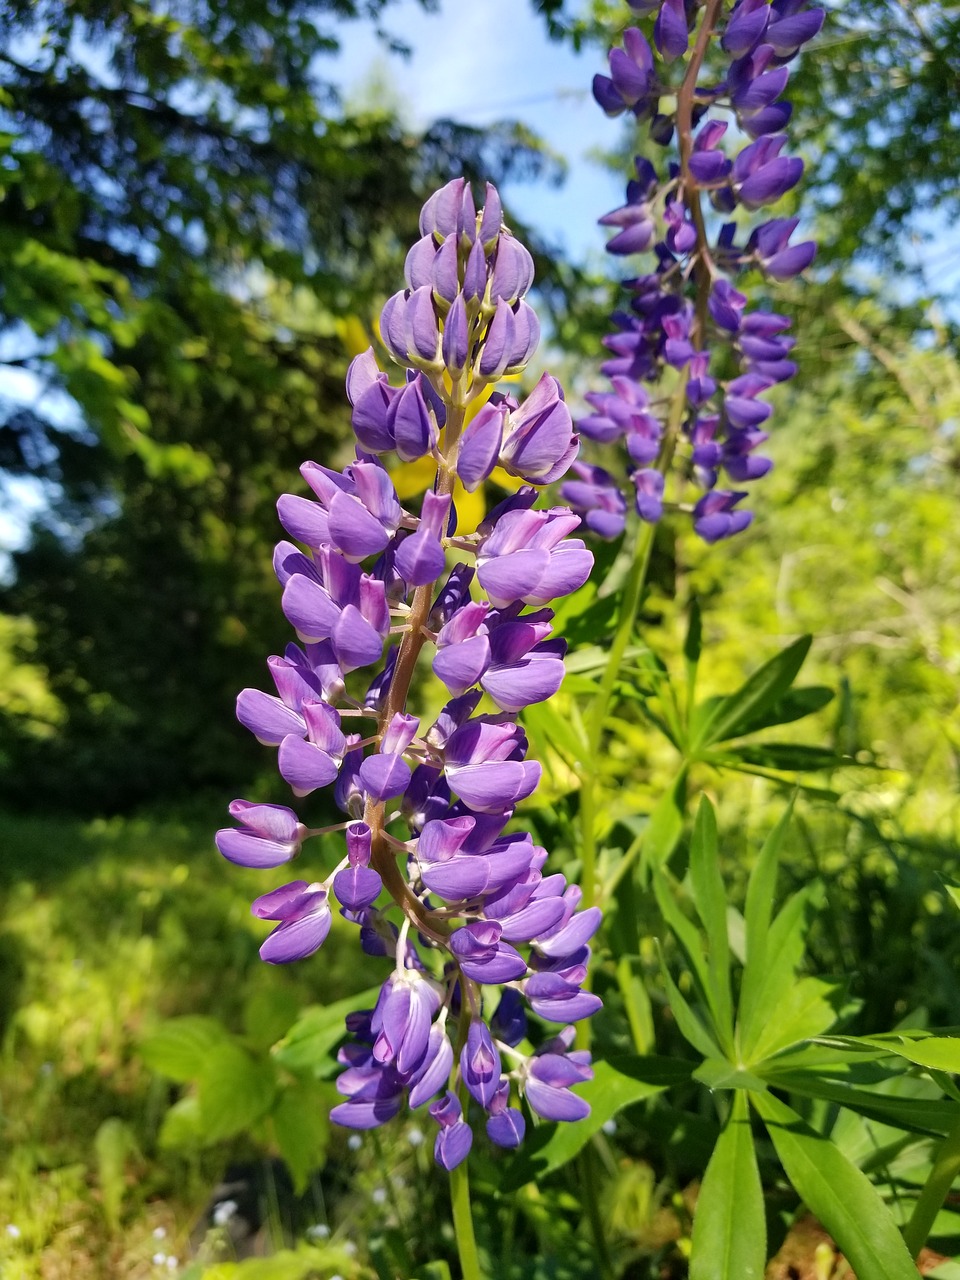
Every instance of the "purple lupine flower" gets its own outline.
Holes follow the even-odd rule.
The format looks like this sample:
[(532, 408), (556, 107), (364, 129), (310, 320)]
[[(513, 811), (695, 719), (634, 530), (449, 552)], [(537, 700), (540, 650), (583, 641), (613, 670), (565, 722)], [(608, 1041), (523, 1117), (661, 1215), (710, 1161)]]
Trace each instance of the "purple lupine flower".
[(299, 853), (304, 838), (308, 833), (293, 811), (283, 806), (258, 804), (237, 798), (229, 806), (229, 815), (241, 823), (240, 828), (223, 829), (216, 834), (216, 845), (221, 855), (237, 865), (264, 869), (283, 865)]
[(462, 1109), (459, 1101), (453, 1093), (448, 1091), (443, 1099), (433, 1104), (430, 1109), (430, 1114), (440, 1127), (435, 1140), (435, 1159), (437, 1164), (448, 1171), (456, 1167), (466, 1159), (472, 1145), (473, 1135), (471, 1128), (462, 1120)]
[[(749, 513), (735, 508), (743, 496), (711, 496), (722, 470), (738, 485), (759, 479), (772, 464), (756, 452), (772, 408), (741, 388), (745, 377), (762, 378), (764, 389), (794, 376), (793, 344), (776, 317), (747, 309), (747, 297), (733, 283), (739, 272), (758, 266), (773, 280), (787, 280), (807, 269), (816, 254), (813, 241), (790, 242), (800, 219), (775, 217), (754, 227), (744, 247), (736, 244), (737, 223), (724, 222), (713, 244), (705, 237), (704, 198), (720, 213), (764, 209), (793, 189), (803, 174), (803, 160), (785, 153), (792, 106), (782, 98), (789, 80), (789, 61), (822, 27), (825, 11), (798, 0), (737, 0), (728, 12), (673, 0), (636, 0), (635, 10), (656, 13), (652, 35), (664, 63), (683, 60), (679, 74), (653, 61), (647, 41), (636, 28), (624, 32), (623, 47), (610, 52), (610, 75), (594, 79), (594, 96), (609, 115), (629, 109), (649, 124), (651, 140), (667, 148), (680, 135), (680, 158), (669, 163), (663, 184), (649, 159), (637, 158), (637, 178), (628, 184), (626, 203), (598, 220), (616, 231), (606, 248), (618, 257), (653, 250), (656, 268), (625, 282), (630, 304), (613, 312), (611, 333), (602, 341), (610, 354), (600, 367), (614, 389), (585, 396), (592, 410), (576, 423), (581, 434), (602, 444), (624, 441), (629, 482), (625, 498), (610, 473), (589, 474), (581, 463), (561, 494), (595, 534), (609, 538), (620, 535), (630, 506), (644, 521), (657, 522), (665, 511), (693, 512), (693, 530), (710, 541), (739, 532), (750, 523)], [(692, 103), (678, 92), (692, 38), (687, 19), (701, 23), (694, 46), (697, 72), (712, 39), (730, 61), (719, 82), (697, 86)], [(727, 382), (717, 375), (730, 362), (712, 358), (711, 344), (729, 347), (739, 368)], [(733, 114), (743, 141), (735, 150), (728, 117), (713, 114), (713, 107)], [(678, 374), (685, 403), (679, 415), (669, 416)], [(704, 491), (690, 502), (682, 488), (688, 480)], [(659, 111), (659, 103), (673, 97), (677, 104), (670, 116)], [(647, 391), (666, 382), (660, 395)]]
[[(252, 913), (276, 924), (260, 949), (265, 961), (284, 964), (313, 954), (329, 935), (333, 905), (357, 928), (363, 952), (393, 962), (374, 1007), (348, 1016), (334, 1122), (365, 1130), (427, 1103), (438, 1126), (435, 1159), (449, 1170), (466, 1158), (474, 1134), (456, 1091), (484, 1116), (490, 1140), (509, 1149), (523, 1140), (524, 1120), (516, 1102), (526, 1089), (548, 1089), (556, 1112), (565, 1097), (545, 1061), (528, 1068), (519, 1050), (530, 1017), (572, 1024), (600, 1005), (582, 986), (598, 912), (578, 912), (579, 896), (561, 876), (541, 873), (548, 854), (526, 833), (503, 830), (541, 778), (516, 715), (526, 706), (553, 696), (563, 677), (564, 642), (552, 636), (551, 602), (586, 582), (593, 557), (575, 533), (581, 520), (564, 506), (536, 510), (537, 488), (563, 475), (579, 445), (559, 383), (546, 373), (526, 399), (489, 388), (502, 374), (520, 372), (538, 342), (539, 324), (524, 297), (532, 282), (533, 258), (503, 226), (499, 196), (491, 186), (478, 213), (468, 184), (459, 178), (432, 196), (421, 211), (421, 235), (404, 262), (407, 285), (384, 305), (379, 328), (385, 347), (406, 369), (394, 386), (370, 349), (351, 361), (346, 382), (358, 444), (357, 458), (341, 471), (310, 461), (300, 471), (311, 495), (283, 494), (277, 508), (288, 536), (273, 556), (285, 614), (301, 641), (267, 662), (277, 693), (246, 688), (237, 699), (237, 717), (260, 741), (277, 749), (279, 772), (299, 798), (329, 786), (347, 821), (334, 828), (310, 829), (291, 808), (235, 800), (229, 810), (239, 826), (217, 833), (217, 848), (232, 862), (269, 869), (286, 864), (315, 835), (342, 831), (341, 857), (317, 882), (294, 881), (257, 898)], [(452, 497), (455, 479), (475, 491), (498, 465), (528, 483), (488, 513), (476, 534), (459, 535)], [(437, 472), (417, 511), (402, 507), (382, 456), (394, 453), (401, 461), (434, 458)], [(407, 707), (414, 669), (426, 660), (452, 696), (430, 724)], [(612, 406), (614, 431), (641, 442), (654, 429), (643, 396), (623, 393), (624, 413)], [(648, 82), (655, 93), (650, 49), (638, 34), (627, 41), (633, 72), (616, 71), (628, 97)], [(644, 200), (652, 178), (641, 164), (632, 194)], [(495, 985), (505, 987), (492, 1017), (481, 1002)], [(484, 694), (500, 711), (476, 714)], [(447, 565), (451, 550), (476, 562)], [(503, 1051), (521, 1064), (504, 1072)]]
[(329, 932), (332, 918), (326, 888), (322, 885), (295, 881), (256, 899), (251, 908), (253, 914), (262, 919), (280, 921), (277, 926), (260, 947), (260, 956), (268, 963), (286, 963), (305, 958), (321, 947)]

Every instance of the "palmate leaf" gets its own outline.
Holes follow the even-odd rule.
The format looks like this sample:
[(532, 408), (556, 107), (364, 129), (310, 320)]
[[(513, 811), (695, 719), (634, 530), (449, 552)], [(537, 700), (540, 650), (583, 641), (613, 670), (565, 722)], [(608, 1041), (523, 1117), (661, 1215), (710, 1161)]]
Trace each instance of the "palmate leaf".
[(762, 1280), (766, 1261), (766, 1225), (763, 1197), (750, 1123), (749, 1110), (745, 1095), (737, 1091), (727, 1122), (721, 1133), (706, 1171), (698, 1198), (693, 1227), (689, 1280)]
[(707, 962), (711, 990), (716, 1006), (715, 1012), (718, 1026), (726, 1035), (732, 1032), (733, 1014), (730, 984), (730, 954), (727, 929), (727, 910), (726, 893), (719, 867), (718, 837), (715, 813), (708, 799), (703, 796), (697, 813), (690, 849), (690, 879), (695, 905), (706, 932), (709, 951)]
[(928, 1136), (944, 1136), (960, 1123), (960, 1104), (946, 1100), (912, 1097), (868, 1091), (847, 1083), (818, 1076), (811, 1072), (793, 1071), (778, 1071), (774, 1074), (764, 1071), (771, 1084), (780, 1089), (835, 1103), (875, 1121), (911, 1132)]
[(541, 1124), (527, 1137), (523, 1146), (508, 1167), (502, 1184), (505, 1191), (512, 1191), (532, 1180), (538, 1179), (560, 1168), (576, 1156), (591, 1137), (619, 1112), (630, 1105), (658, 1095), (671, 1087), (689, 1080), (694, 1064), (671, 1058), (633, 1056), (615, 1058), (595, 1063), (593, 1080), (575, 1088), (574, 1092), (590, 1103), (591, 1113), (585, 1119), (571, 1123)]
[(805, 686), (790, 689), (777, 700), (772, 706), (749, 717), (740, 726), (740, 736), (756, 733), (763, 729), (795, 722), (817, 712), (830, 703), (835, 696), (834, 691), (827, 686)]
[(923, 1030), (912, 1031), (908, 1030), (872, 1036), (856, 1037), (832, 1037), (819, 1041), (853, 1050), (874, 1051), (894, 1055), (914, 1064), (932, 1071), (960, 1074), (960, 1036), (950, 1036), (931, 1034)]
[(760, 1030), (758, 1038), (751, 1044), (750, 1055), (753, 1062), (759, 1062), (793, 1046), (823, 1034), (835, 1024), (846, 1003), (847, 983), (833, 982), (807, 975), (795, 980), (784, 992), (776, 1007), (776, 1014)]
[(764, 1122), (782, 1165), (797, 1193), (831, 1234), (859, 1280), (917, 1280), (917, 1269), (889, 1210), (865, 1175), (844, 1156), (834, 1144), (810, 1128), (795, 1111), (768, 1093), (750, 1095), (752, 1104)]
[(733, 694), (716, 699), (696, 709), (690, 727), (690, 751), (698, 751), (716, 744), (743, 735), (758, 718), (771, 710), (790, 688), (800, 669), (810, 648), (812, 637), (803, 636), (761, 667)]
[(651, 812), (643, 837), (641, 856), (644, 867), (661, 867), (669, 860), (679, 843), (683, 831), (687, 770), (684, 765), (671, 785), (661, 796)]
[(788, 996), (796, 981), (796, 973), (804, 953), (806, 936), (810, 921), (821, 903), (824, 891), (822, 883), (816, 881), (791, 897), (771, 925), (762, 954), (756, 951), (756, 961), (751, 959), (748, 942), (748, 963), (744, 972), (739, 1005), (739, 1028), (741, 1051), (745, 1061), (755, 1061), (757, 1046), (767, 1031), (769, 1022), (776, 1017), (781, 1004)]
[(776, 885), (780, 851), (784, 836), (792, 817), (794, 799), (790, 803), (774, 828), (767, 837), (749, 878), (744, 913), (747, 965), (758, 966), (762, 972), (769, 928), (776, 895)]
[(661, 951), (661, 967), (669, 1001), (680, 1031), (689, 1042), (706, 1056), (733, 1052), (733, 1030), (729, 1007), (729, 986), (725, 998), (705, 953), (699, 930), (683, 913), (674, 900), (671, 891), (662, 875), (658, 872), (653, 875), (653, 885), (658, 906), (665, 922), (682, 951), (699, 997), (709, 1015), (710, 1025), (709, 1030), (694, 1013), (669, 974), (664, 956)]
[(767, 742), (733, 747), (725, 747), (721, 750), (706, 752), (701, 758), (706, 762), (722, 767), (737, 769), (744, 765), (753, 768), (758, 767), (787, 772), (811, 772), (832, 770), (847, 766), (854, 762), (829, 749), (801, 744)]
[(708, 1026), (687, 1001), (672, 978), (667, 968), (661, 951), (660, 955), (662, 976), (670, 1008), (679, 1030), (688, 1043), (706, 1058), (723, 1058), (723, 1052), (716, 1041), (714, 1028)]

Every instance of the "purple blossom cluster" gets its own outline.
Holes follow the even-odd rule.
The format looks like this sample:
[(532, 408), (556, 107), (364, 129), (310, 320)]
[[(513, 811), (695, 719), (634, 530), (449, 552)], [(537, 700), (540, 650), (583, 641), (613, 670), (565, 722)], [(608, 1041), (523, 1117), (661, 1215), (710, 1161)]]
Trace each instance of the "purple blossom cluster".
[[(772, 409), (763, 394), (795, 374), (788, 317), (748, 306), (748, 296), (732, 282), (739, 274), (756, 269), (777, 282), (796, 276), (813, 261), (814, 242), (791, 243), (799, 218), (773, 218), (757, 224), (740, 244), (738, 223), (725, 219), (738, 208), (755, 212), (775, 203), (800, 182), (803, 160), (784, 154), (792, 105), (783, 99), (790, 61), (822, 27), (825, 12), (800, 0), (739, 0), (728, 10), (724, 1), (628, 0), (633, 10), (655, 14), (653, 48), (638, 28), (628, 28), (609, 56), (610, 76), (596, 75), (593, 95), (610, 116), (631, 111), (659, 146), (679, 145), (663, 182), (650, 161), (638, 156), (624, 205), (599, 220), (616, 231), (605, 248), (617, 257), (652, 251), (657, 261), (653, 271), (624, 281), (630, 304), (612, 315), (613, 331), (603, 342), (611, 354), (601, 367), (612, 385), (585, 397), (594, 411), (576, 424), (582, 434), (602, 444), (623, 440), (628, 457), (628, 498), (610, 471), (578, 461), (561, 495), (597, 535), (613, 539), (623, 531), (630, 501), (643, 521), (658, 522), (666, 508), (688, 512), (698, 535), (710, 543), (745, 530), (753, 516), (740, 505), (747, 494), (740, 486), (764, 475), (773, 464), (761, 454)], [(697, 83), (712, 41), (717, 42), (724, 64), (720, 81)], [(680, 501), (682, 485), (691, 480), (703, 493), (694, 503)], [(683, 81), (671, 84), (665, 65), (682, 58)], [(660, 110), (668, 94), (676, 104), (670, 112)], [(737, 153), (723, 149), (733, 134)]]
[[(421, 237), (406, 257), (406, 288), (386, 301), (381, 317), (382, 342), (406, 375), (394, 386), (369, 350), (352, 361), (346, 385), (357, 442), (356, 459), (341, 471), (310, 461), (300, 469), (312, 496), (283, 495), (277, 503), (281, 522), (292, 540), (279, 543), (274, 560), (285, 615), (300, 640), (267, 661), (276, 693), (245, 688), (237, 699), (237, 717), (260, 741), (276, 748), (279, 772), (299, 798), (329, 786), (346, 822), (311, 829), (288, 807), (235, 800), (229, 810), (239, 825), (217, 833), (220, 854), (243, 867), (279, 868), (298, 856), (306, 839), (335, 832), (343, 855), (317, 881), (294, 880), (257, 898), (252, 914), (275, 924), (260, 950), (266, 962), (287, 964), (315, 953), (330, 933), (333, 909), (358, 927), (363, 951), (393, 961), (374, 1008), (349, 1016), (334, 1121), (366, 1130), (425, 1103), (438, 1126), (435, 1159), (448, 1170), (467, 1156), (473, 1137), (464, 1109), (471, 1098), (485, 1115), (488, 1136), (503, 1148), (519, 1145), (526, 1125), (520, 1099), (545, 1120), (578, 1119), (589, 1109), (570, 1087), (591, 1077), (589, 1055), (573, 1049), (573, 1023), (594, 1013), (601, 1002), (583, 987), (600, 910), (578, 910), (582, 892), (558, 874), (543, 874), (547, 852), (525, 831), (506, 831), (516, 807), (537, 788), (542, 768), (528, 757), (519, 711), (556, 693), (563, 677), (564, 643), (552, 637), (550, 602), (582, 586), (592, 570), (593, 556), (573, 534), (581, 520), (566, 507), (538, 508), (538, 489), (565, 473), (579, 446), (560, 385), (546, 374), (524, 401), (491, 390), (503, 375), (522, 371), (538, 342), (538, 321), (524, 297), (534, 274), (529, 252), (504, 228), (498, 194), (490, 185), (481, 211), (461, 178), (434, 194), (421, 211)], [(523, 481), (523, 486), (491, 511), (475, 533), (459, 533), (454, 486), (477, 489), (497, 465)], [(416, 514), (402, 507), (383, 456), (434, 460), (437, 476)], [(429, 726), (406, 708), (413, 674), (426, 657), (450, 698)], [(528, 1012), (560, 1029), (545, 1041), (528, 1023)]]

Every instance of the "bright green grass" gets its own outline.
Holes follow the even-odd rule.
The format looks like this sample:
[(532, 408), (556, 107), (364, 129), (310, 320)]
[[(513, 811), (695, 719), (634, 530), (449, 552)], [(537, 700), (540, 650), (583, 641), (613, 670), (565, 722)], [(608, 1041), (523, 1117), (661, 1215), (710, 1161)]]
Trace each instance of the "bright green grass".
[[(139, 1038), (159, 1019), (183, 1013), (213, 1014), (239, 1032), (246, 1003), (276, 994), (279, 1004), (302, 1005), (348, 993), (373, 976), (357, 965), (357, 947), (330, 947), (316, 963), (280, 971), (261, 964), (256, 953), (265, 928), (249, 916), (250, 899), (289, 878), (284, 869), (266, 874), (230, 868), (217, 855), (211, 842), (219, 814), (184, 819), (147, 817), (79, 822), (66, 819), (0, 816), (0, 1072), (0, 1275), (9, 1280), (161, 1275), (151, 1258), (159, 1252), (185, 1259), (195, 1227), (228, 1156), (256, 1151), (242, 1142), (188, 1160), (157, 1148), (159, 1124), (174, 1095), (167, 1082), (153, 1077), (136, 1057)], [(105, 1205), (96, 1137), (108, 1120), (129, 1146), (123, 1156), (118, 1209)]]

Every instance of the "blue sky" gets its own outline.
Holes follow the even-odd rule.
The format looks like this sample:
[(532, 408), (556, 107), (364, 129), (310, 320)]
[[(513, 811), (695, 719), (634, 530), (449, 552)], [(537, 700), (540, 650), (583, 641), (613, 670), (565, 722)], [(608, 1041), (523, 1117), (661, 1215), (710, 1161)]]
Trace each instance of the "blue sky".
[(595, 47), (578, 56), (568, 44), (548, 41), (545, 24), (523, 0), (445, 0), (439, 13), (425, 13), (416, 0), (403, 0), (386, 11), (385, 27), (414, 48), (409, 61), (387, 54), (370, 28), (356, 23), (340, 29), (344, 55), (329, 70), (347, 98), (359, 90), (374, 69), (385, 69), (407, 121), (417, 127), (444, 115), (476, 127), (509, 117), (522, 120), (568, 161), (568, 180), (557, 190), (542, 184), (511, 184), (504, 193), (515, 211), (559, 247), (578, 258), (601, 253), (604, 237), (595, 219), (622, 202), (622, 180), (588, 159), (589, 151), (613, 146), (619, 136), (617, 122), (606, 119), (589, 92), (594, 73), (604, 69), (604, 55)]

